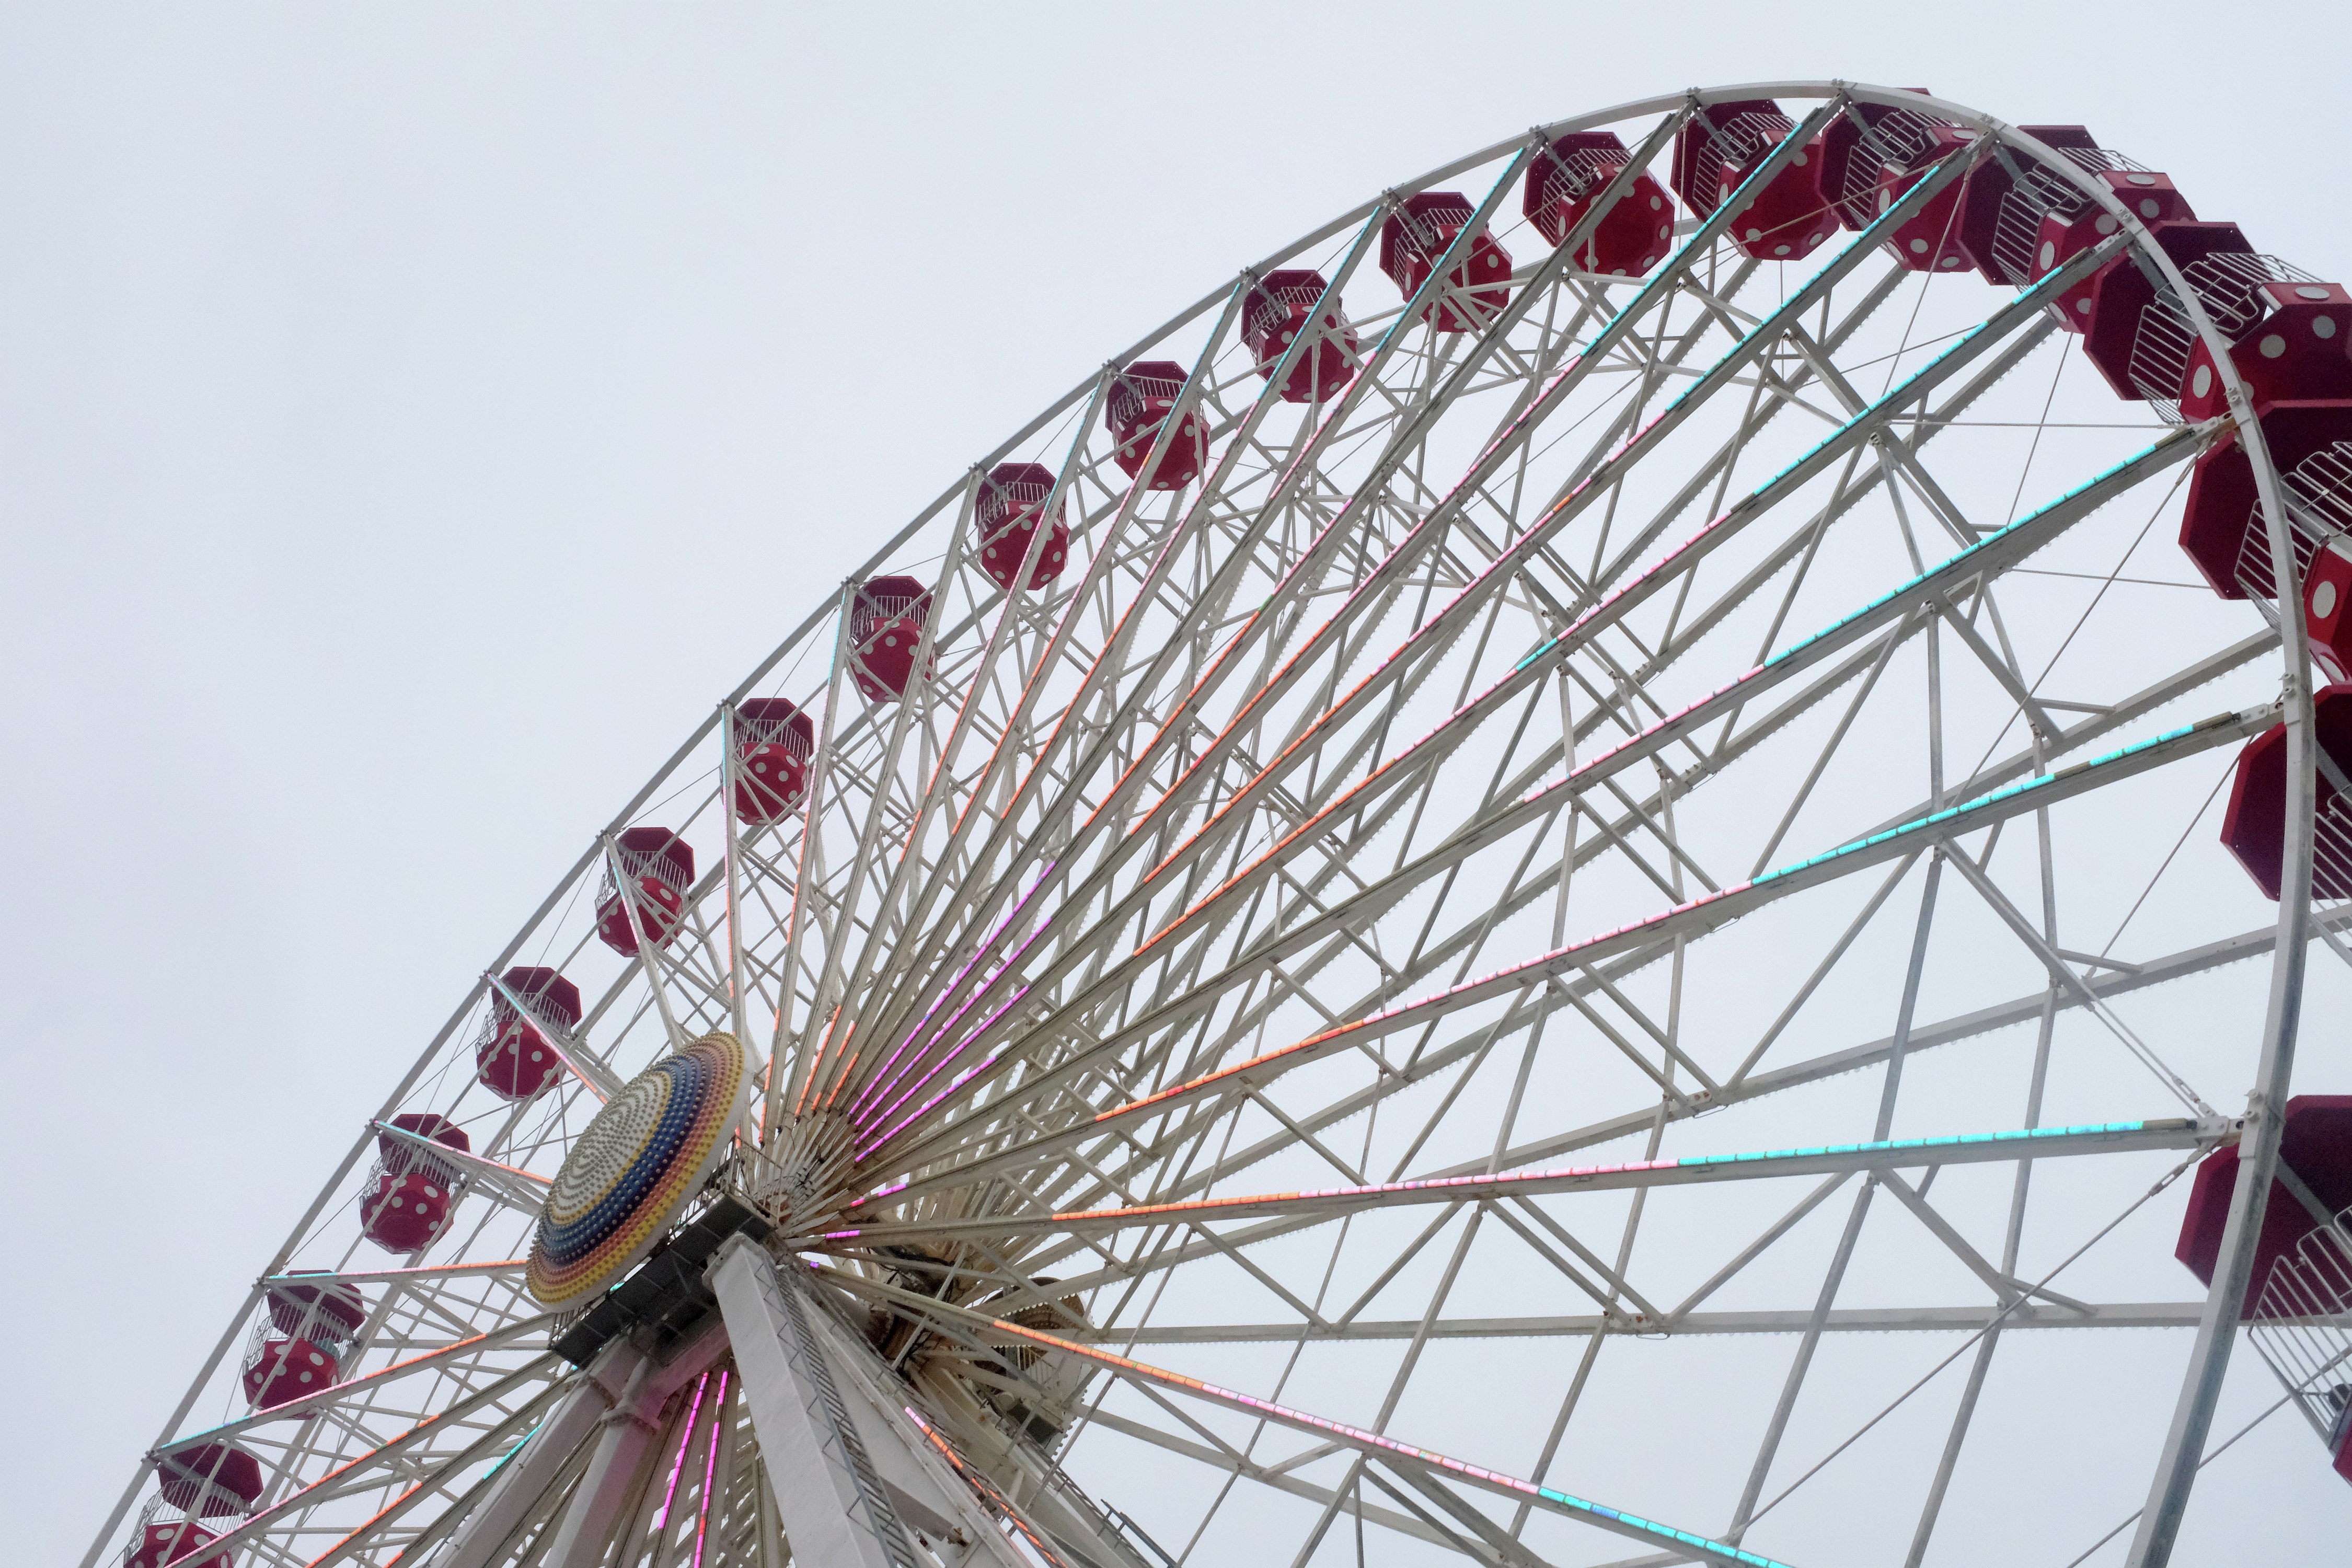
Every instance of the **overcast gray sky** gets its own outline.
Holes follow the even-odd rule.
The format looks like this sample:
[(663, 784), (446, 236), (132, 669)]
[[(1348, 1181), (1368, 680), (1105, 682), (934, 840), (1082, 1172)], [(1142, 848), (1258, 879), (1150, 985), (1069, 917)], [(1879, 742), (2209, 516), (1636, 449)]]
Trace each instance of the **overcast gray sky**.
[(73, 1561), (249, 1280), (394, 1077), (542, 892), (701, 712), (881, 538), (1048, 398), (1235, 268), (1366, 195), (1537, 121), (1686, 85), (1832, 76), (1929, 88), (2014, 121), (2085, 121), (2275, 251), (2331, 278), (2352, 269), (2344, 200), (2344, 7), (2019, 5), (1443, 7), (1383, 4), (1050, 6), (25, 5), (0, 5), (0, 780), (10, 892), (0, 919), (0, 1041), (16, 1087), (5, 1108), (5, 1331), (17, 1352), (0, 1461), (16, 1562)]

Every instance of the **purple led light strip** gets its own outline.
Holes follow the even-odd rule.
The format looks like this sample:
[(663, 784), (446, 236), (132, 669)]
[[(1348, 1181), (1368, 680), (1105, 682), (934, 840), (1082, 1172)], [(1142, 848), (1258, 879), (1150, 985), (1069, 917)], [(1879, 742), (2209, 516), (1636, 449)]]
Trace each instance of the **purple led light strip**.
[[(853, 1102), (848, 1115), (861, 1131), (888, 1115), (960, 1054), (961, 1047), (955, 1048), (888, 1105), (877, 1105), (877, 1100), (894, 1089), (906, 1072), (919, 1065), (940, 1043), (955, 1033), (957, 1026), (985, 994), (986, 987), (1038, 939), (1036, 933), (989, 973), (988, 979), (924, 1039), (913, 1060), (893, 1076), (891, 1070), (947, 998), (954, 994), (968, 975), (1021, 919), (1059, 863), (1050, 860), (1042, 867), (1029, 889), (1003, 919), (980, 949), (959, 971), (947, 991), (934, 1002)], [(991, 1023), (1021, 999), (1017, 995), (986, 1021)]]

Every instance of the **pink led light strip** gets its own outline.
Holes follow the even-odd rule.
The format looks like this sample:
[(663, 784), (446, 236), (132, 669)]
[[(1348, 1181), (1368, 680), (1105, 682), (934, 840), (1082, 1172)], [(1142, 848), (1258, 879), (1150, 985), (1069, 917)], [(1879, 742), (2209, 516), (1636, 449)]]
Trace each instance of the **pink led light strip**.
[(687, 1451), (691, 1441), (705, 1390), (711, 1374), (705, 1373), (696, 1383), (692, 1403), (681, 1427), (678, 1447), (671, 1467), (661, 1507), (654, 1523), (654, 1530), (656, 1535), (667, 1525), (677, 1482), (685, 1466)]
[(728, 1372), (718, 1373), (719, 1382), (713, 1406), (714, 1417), (706, 1455), (703, 1486), (698, 1515), (692, 1568), (701, 1568), (704, 1557), (707, 1531), (714, 1481), (716, 1452), (719, 1443), (721, 1424), (728, 1419)]

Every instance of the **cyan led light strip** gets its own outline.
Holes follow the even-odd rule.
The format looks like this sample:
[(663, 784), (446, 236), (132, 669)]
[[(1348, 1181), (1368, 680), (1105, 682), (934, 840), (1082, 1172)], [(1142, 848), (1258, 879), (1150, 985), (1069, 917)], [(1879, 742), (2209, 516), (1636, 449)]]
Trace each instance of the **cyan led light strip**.
[[(1340, 1044), (1367, 1028), (1427, 1012), (1434, 1005), (1453, 1006), (1479, 999), (1475, 994), (1500, 980), (1528, 985), (1565, 970), (1577, 957), (1633, 934), (1650, 932), (1680, 917), (1739, 900), (1785, 878), (1904, 838), (1927, 835), (1937, 828), (2035, 792), (2071, 784), (2082, 774), (2163, 749), (2191, 737), (2242, 723), (2248, 715), (2226, 711), (2044, 775), (2038, 776), (1769, 872), (1692, 898), (1665, 910), (1587, 937), (1560, 949), (1465, 981), (1447, 989), (1408, 1000), (1246, 1060), (1097, 1113), (1094, 1124), (1129, 1117), (1275, 1063), (1296, 1061)], [(1749, 911), (1737, 906), (1718, 919), (1729, 920)]]
[(1984, 795), (1759, 876), (1747, 885), (1754, 887), (1902, 837), (1918, 834), (1960, 816), (2067, 780), (2086, 770), (2108, 764), (2190, 735), (2202, 729), (2235, 720), (2235, 713), (2226, 713), (2192, 724), (2181, 726), (2048, 774), (2037, 775)]
[(1617, 1531), (1753, 1568), (1790, 1568), (1774, 1559), (1502, 1472), (1473, 1466), (1436, 1451), (1410, 1446), (1376, 1433), (1315, 1415), (1003, 1320), (989, 1320), (994, 1329), (1064, 1352), (1122, 1369), (1166, 1385), (1181, 1388), (1297, 1426), (1324, 1432), (1350, 1444), (1380, 1449), (1552, 1504), (1555, 1508), (1614, 1527)]
[[(2023, 531), (2043, 529), (2053, 517), (2072, 524), (2066, 511), (2082, 497), (2169, 453), (2200, 435), (2193, 429), (2174, 432), (2023, 519), (1988, 536), (1823, 629), (1798, 642), (1564, 774), (1520, 797), (1519, 807), (1529, 807), (1564, 789), (1579, 789), (1580, 781), (1613, 775), (1626, 757), (1643, 755), (1657, 747), (1659, 740), (1702, 713), (1709, 714), (1741, 689), (1753, 685), (1809, 648), (1873, 617), (1889, 605), (1940, 578), (1958, 575), (1986, 551), (2024, 536)], [(1517, 676), (1568, 638), (1580, 636), (1587, 620), (1609, 608), (1617, 593), (1559, 637), (1546, 642), (1515, 665), (1513, 674), (1491, 685), (1479, 698), (1399, 752), (1395, 759), (1272, 846), (1247, 867), (1234, 873), (1136, 949), (1139, 956), (1191, 931), (1194, 918), (1234, 889), (1264, 876), (1292, 844), (1317, 835), (1371, 789), (1412, 763), (1412, 752), (1443, 735), (1466, 714), (1477, 713), (1490, 698), (1513, 688)], [(1649, 571), (1665, 571), (1677, 558), (1672, 554)], [(1617, 594), (1638, 587), (1648, 573)]]
[(2032, 528), (2073, 503), (2076, 499), (2185, 442), (2200, 438), (2201, 426), (2175, 431), (2076, 487), (2033, 512), (1976, 541), (1939, 564), (1927, 569), (1823, 629), (1801, 639), (1769, 658), (1759, 668), (1769, 668), (1788, 659), (1804, 648), (1884, 605), (1917, 591), (1930, 580), (1951, 574), (1957, 567)]

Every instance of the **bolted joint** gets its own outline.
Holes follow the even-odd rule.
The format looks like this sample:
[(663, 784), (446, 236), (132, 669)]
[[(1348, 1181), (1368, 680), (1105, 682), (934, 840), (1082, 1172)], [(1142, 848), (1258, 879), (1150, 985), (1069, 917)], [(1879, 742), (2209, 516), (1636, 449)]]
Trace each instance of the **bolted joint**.
[(641, 1429), (649, 1436), (657, 1436), (660, 1430), (659, 1423), (640, 1411), (635, 1401), (614, 1405), (598, 1416), (595, 1425), (599, 1429), (634, 1426)]

